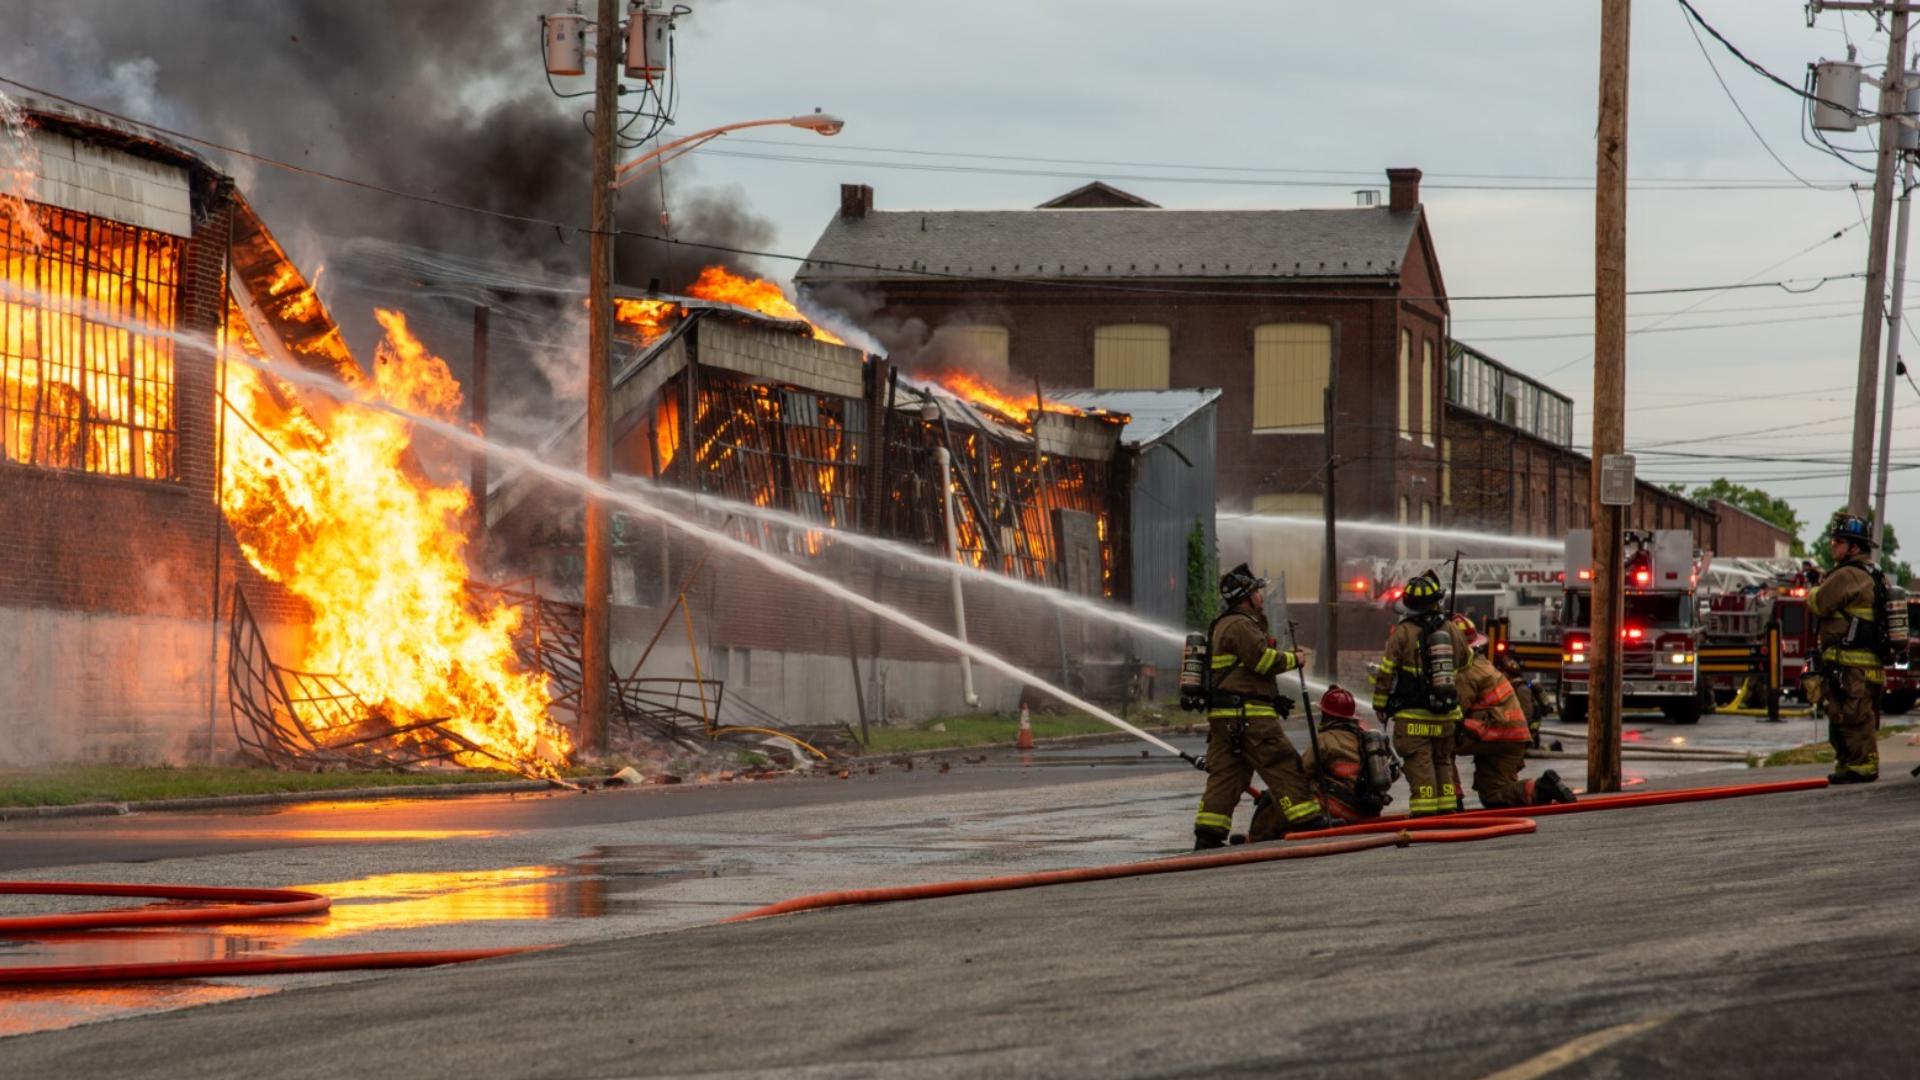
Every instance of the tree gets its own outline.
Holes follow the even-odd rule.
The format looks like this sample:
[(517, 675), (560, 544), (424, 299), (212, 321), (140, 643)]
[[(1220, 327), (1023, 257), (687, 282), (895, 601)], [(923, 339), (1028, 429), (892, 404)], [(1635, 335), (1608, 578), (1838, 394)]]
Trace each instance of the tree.
[(1219, 613), (1218, 580), (1219, 576), (1217, 555), (1208, 541), (1202, 518), (1196, 517), (1187, 542), (1186, 622), (1191, 630), (1206, 630)]
[[(1900, 548), (1895, 530), (1888, 524), (1885, 535), (1884, 567), (1890, 582), (1903, 584), (1913, 579), (1914, 573), (1910, 564), (1894, 560)], [(1834, 565), (1830, 545), (1826, 542), (1827, 528), (1824, 523), (1819, 532), (1813, 536), (1811, 545), (1814, 549), (1814, 559), (1822, 569), (1830, 571)], [(1837, 515), (1845, 512), (1845, 506), (1834, 511)]]
[(1804, 559), (1808, 553), (1807, 548), (1800, 538), (1806, 526), (1797, 513), (1785, 499), (1773, 496), (1759, 489), (1735, 483), (1723, 478), (1718, 478), (1707, 484), (1696, 486), (1690, 495), (1695, 501), (1705, 503), (1717, 499), (1771, 523), (1788, 532), (1792, 539), (1791, 555)]

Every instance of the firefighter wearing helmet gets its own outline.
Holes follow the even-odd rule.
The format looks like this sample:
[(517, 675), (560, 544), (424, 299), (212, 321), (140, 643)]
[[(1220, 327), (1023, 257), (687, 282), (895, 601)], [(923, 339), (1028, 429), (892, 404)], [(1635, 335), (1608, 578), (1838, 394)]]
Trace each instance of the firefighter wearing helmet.
[(1455, 678), (1456, 658), (1464, 658), (1469, 650), (1468, 639), (1441, 609), (1445, 591), (1431, 569), (1407, 583), (1399, 603), (1403, 616), (1390, 632), (1375, 678), (1373, 706), (1378, 715), (1392, 719), (1393, 747), (1402, 760), (1410, 790), (1409, 817), (1454, 812), (1460, 805), (1460, 782), (1454, 762), (1454, 729), (1462, 717)]
[(1807, 674), (1805, 687), (1810, 701), (1823, 704), (1828, 721), (1828, 735), (1836, 756), (1836, 769), (1827, 779), (1834, 784), (1872, 782), (1878, 778), (1877, 733), (1884, 682), (1887, 606), (1886, 584), (1880, 570), (1872, 563), (1872, 528), (1864, 518), (1843, 513), (1833, 518), (1828, 536), (1835, 565), (1806, 599), (1808, 612), (1818, 620), (1818, 672)]
[(1315, 797), (1299, 755), (1283, 731), (1280, 720), (1293, 703), (1277, 691), (1277, 676), (1301, 666), (1297, 653), (1279, 650), (1264, 612), (1266, 582), (1241, 563), (1220, 580), (1221, 597), (1228, 610), (1213, 623), (1209, 636), (1209, 736), (1205, 758), (1208, 780), (1195, 820), (1195, 850), (1223, 847), (1229, 840), (1234, 809), (1256, 771), (1264, 779), (1279, 808), (1281, 834), (1331, 825)]
[[(1335, 684), (1321, 694), (1319, 720), (1312, 744), (1302, 750), (1302, 760), (1313, 782), (1315, 792), (1332, 821), (1356, 822), (1378, 818), (1392, 799), (1390, 789), (1400, 773), (1385, 736), (1359, 719), (1352, 693)], [(1283, 822), (1269, 792), (1263, 792), (1255, 801), (1255, 814), (1246, 838), (1252, 843), (1279, 838)]]
[(1456, 673), (1456, 686), (1463, 716), (1458, 732), (1457, 752), (1473, 758), (1473, 788), (1485, 808), (1507, 807), (1575, 801), (1573, 793), (1552, 769), (1546, 771), (1536, 780), (1520, 780), (1526, 752), (1533, 739), (1528, 716), (1514, 684), (1485, 654), (1489, 641), (1464, 614), (1453, 618), (1468, 640), (1470, 651)]

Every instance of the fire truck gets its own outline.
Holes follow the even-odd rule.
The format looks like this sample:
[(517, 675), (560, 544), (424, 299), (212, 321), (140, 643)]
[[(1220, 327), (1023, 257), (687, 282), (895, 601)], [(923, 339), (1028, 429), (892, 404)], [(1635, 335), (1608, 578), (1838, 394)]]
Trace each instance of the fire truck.
[[(1704, 631), (1705, 641), (1717, 645), (1748, 645), (1763, 642), (1771, 626), (1778, 625), (1780, 632), (1781, 683), (1787, 698), (1802, 704), (1806, 703), (1799, 683), (1810, 657), (1817, 651), (1817, 624), (1806, 608), (1810, 587), (1792, 566), (1763, 583), (1753, 583), (1708, 599)], [(1909, 651), (1896, 656), (1885, 668), (1885, 688), (1882, 711), (1887, 714), (1904, 714), (1920, 702), (1920, 670), (1909, 642)], [(1742, 678), (1734, 675), (1717, 675), (1710, 679), (1714, 698), (1719, 705), (1728, 705), (1737, 696)], [(1908, 597), (1906, 590), (1894, 586), (1891, 602), (1907, 604), (1911, 618), (1920, 615), (1920, 602)]]
[[(1625, 531), (1624, 585), (1620, 652), (1623, 704), (1626, 708), (1658, 708), (1674, 723), (1693, 724), (1714, 707), (1713, 688), (1698, 675), (1696, 652), (1703, 635), (1695, 595), (1711, 555), (1694, 550), (1691, 533), (1684, 530), (1629, 530)], [(1590, 529), (1568, 532), (1564, 566), (1568, 569), (1562, 612), (1561, 713), (1568, 723), (1583, 723), (1588, 709), (1593, 581)]]
[[(1515, 641), (1558, 641), (1558, 615), (1563, 593), (1564, 575), (1560, 559), (1461, 558), (1456, 593), (1451, 603), (1481, 626), (1497, 619), (1506, 619)], [(1405, 559), (1395, 560), (1359, 558), (1342, 563), (1347, 599), (1371, 600), (1387, 606), (1398, 600), (1407, 582), (1430, 569), (1444, 584), (1454, 582), (1454, 564), (1452, 559)]]

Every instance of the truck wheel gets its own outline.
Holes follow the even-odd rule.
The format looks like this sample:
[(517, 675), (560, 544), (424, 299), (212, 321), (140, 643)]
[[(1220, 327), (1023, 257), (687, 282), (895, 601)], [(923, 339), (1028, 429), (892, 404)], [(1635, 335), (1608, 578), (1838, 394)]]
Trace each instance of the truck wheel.
[(1687, 725), (1699, 723), (1702, 713), (1701, 705), (1698, 699), (1664, 704), (1662, 710), (1667, 719), (1672, 723)]
[(1588, 706), (1588, 698), (1584, 696), (1567, 696), (1562, 703), (1560, 713), (1561, 720), (1568, 725), (1577, 726), (1583, 725), (1587, 722)]
[(1737, 691), (1732, 689), (1715, 688), (1712, 693), (1716, 707), (1725, 707), (1730, 706), (1737, 696)]
[(1886, 695), (1883, 702), (1881, 711), (1885, 715), (1902, 715), (1910, 711), (1920, 700), (1920, 692), (1912, 691), (1902, 691)]

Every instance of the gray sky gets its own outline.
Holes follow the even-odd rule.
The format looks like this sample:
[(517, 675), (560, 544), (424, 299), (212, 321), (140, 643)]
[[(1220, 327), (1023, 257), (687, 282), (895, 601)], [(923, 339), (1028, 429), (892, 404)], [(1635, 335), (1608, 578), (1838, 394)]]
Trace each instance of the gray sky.
[[(698, 4), (680, 32), (681, 131), (823, 107), (848, 120), (837, 140), (779, 128), (733, 138), (668, 176), (667, 186), (735, 186), (778, 227), (778, 250), (803, 254), (835, 208), (839, 182), (871, 182), (880, 208), (1021, 208), (1098, 177), (1170, 207), (1348, 206), (1355, 186), (1384, 187), (1384, 166), (1418, 165), (1447, 287), (1457, 297), (1591, 289), (1592, 195), (1589, 190), (1487, 190), (1580, 183), (1466, 176), (1591, 178), (1599, 5), (1558, 0), (1345, 3), (1237, 0), (1181, 5), (1118, 0), (972, 5), (905, 0), (730, 0)], [(1684, 178), (1702, 183), (1685, 191), (1642, 185), (1630, 192), (1629, 288), (1645, 289), (1793, 278), (1805, 289), (1821, 276), (1862, 271), (1871, 178), (1802, 143), (1799, 99), (1753, 73), (1705, 35), (1708, 54), (1762, 136), (1797, 174), (1836, 191), (1802, 188), (1766, 152), (1719, 87), (1674, 0), (1641, 0), (1634, 8), (1629, 171), (1635, 179)], [(1808, 522), (1823, 520), (1845, 496), (1844, 466), (1817, 462), (1846, 455), (1863, 286), (1854, 278), (1795, 295), (1776, 289), (1636, 298), (1630, 325), (1660, 329), (1629, 339), (1629, 447), (1716, 436), (1670, 450), (1786, 458), (1785, 462), (1705, 462), (1641, 456), (1643, 477), (1694, 482), (1722, 474), (1790, 497)], [(1456, 302), (1455, 335), (1576, 398), (1576, 442), (1589, 438), (1591, 301)], [(1752, 58), (1797, 85), (1810, 60), (1843, 57), (1849, 38), (1869, 61), (1886, 50), (1869, 17), (1826, 14), (1809, 30), (1798, 0), (1695, 0), (1700, 12)], [(1890, 484), (1895, 528), (1920, 537), (1920, 475)], [(1911, 461), (1920, 394), (1901, 386), (1894, 463)], [(1144, 163), (1109, 167), (991, 158), (986, 155)], [(826, 163), (741, 157), (739, 153), (825, 159)], [(1205, 172), (1198, 165), (1299, 172)], [(770, 276), (790, 277), (792, 263), (765, 262)], [(1067, 174), (1000, 175), (957, 168)]]

